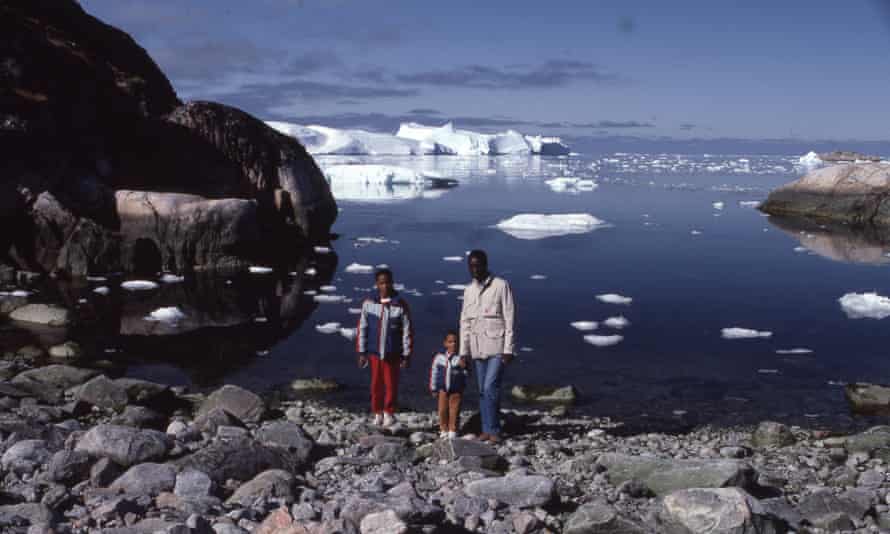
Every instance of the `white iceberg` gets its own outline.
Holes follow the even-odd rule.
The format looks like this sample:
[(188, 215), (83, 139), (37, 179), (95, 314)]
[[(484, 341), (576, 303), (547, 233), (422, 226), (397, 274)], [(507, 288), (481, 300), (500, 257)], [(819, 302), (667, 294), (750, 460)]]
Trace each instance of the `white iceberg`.
[(388, 240), (382, 237), (357, 237), (355, 241), (365, 244), (383, 244), (388, 242)]
[(793, 355), (810, 354), (814, 352), (812, 349), (804, 348), (794, 348), (790, 349), (778, 349), (774, 352), (777, 354), (786, 355)]
[(609, 293), (603, 294), (596, 295), (596, 299), (602, 302), (611, 304), (628, 305), (632, 303), (632, 298), (613, 293)]
[[(331, 248), (326, 246), (314, 246), (313, 249), (316, 254), (327, 254), (331, 252)], [(307, 269), (307, 273), (308, 275), (308, 271)]]
[(304, 274), (307, 276), (313, 276), (317, 274), (317, 270), (315, 268), (311, 267), (310, 267), (306, 269), (305, 268)]
[(623, 316), (614, 316), (606, 319), (603, 323), (605, 326), (616, 329), (621, 329), (626, 327), (630, 325), (630, 321)]
[(158, 284), (152, 281), (142, 280), (131, 280), (120, 283), (121, 288), (130, 291), (138, 291), (153, 290), (158, 288), (160, 286)]
[(721, 328), (721, 336), (725, 339), (741, 339), (764, 338), (768, 338), (772, 336), (772, 332), (766, 331), (758, 331), (756, 330), (738, 327)]
[(589, 214), (584, 213), (562, 214), (555, 214), (551, 215), (530, 213), (517, 215), (501, 221), (494, 226), (517, 239), (534, 240), (567, 235), (587, 233), (609, 225), (605, 222)]
[(344, 130), (315, 125), (304, 126), (278, 121), (267, 121), (268, 125), (286, 135), (297, 138), (311, 154), (352, 155), (398, 155), (405, 156), (425, 154), (418, 142), (410, 139), (396, 137), (389, 134), (371, 132), (357, 129), (348, 129)]
[(250, 266), (248, 271), (252, 274), (267, 274), (272, 273), (274, 269), (269, 267), (261, 266)]
[(615, 345), (621, 342), (624, 338), (620, 335), (587, 335), (583, 337), (584, 341), (598, 347), (603, 347)]
[(824, 163), (816, 152), (810, 151), (805, 155), (800, 157), (798, 161), (798, 166), (803, 168), (804, 170), (809, 171), (816, 169), (822, 166)]
[(90, 282), (103, 282), (107, 280), (107, 278), (103, 276), (88, 276), (87, 275), (86, 280)]
[(576, 329), (582, 331), (589, 331), (594, 330), (598, 327), (598, 323), (594, 321), (576, 321), (569, 324)]
[(327, 322), (329, 323), (319, 324), (315, 326), (315, 330), (323, 334), (329, 334), (338, 333), (340, 329), (340, 322)]
[(347, 265), (344, 272), (355, 274), (368, 274), (374, 272), (374, 267), (370, 265), (366, 265), (357, 263), (352, 263)]
[(186, 315), (178, 308), (174, 306), (169, 307), (162, 307), (155, 310), (145, 317), (145, 320), (160, 322), (170, 325), (175, 325), (180, 321), (186, 318)]
[(839, 298), (839, 302), (844, 313), (851, 319), (867, 318), (876, 319), (883, 319), (890, 316), (890, 298), (879, 295), (873, 291), (866, 293), (848, 293)]
[(349, 314), (356, 315), (360, 314), (362, 310), (361, 308), (353, 308), (351, 307), (347, 310)]

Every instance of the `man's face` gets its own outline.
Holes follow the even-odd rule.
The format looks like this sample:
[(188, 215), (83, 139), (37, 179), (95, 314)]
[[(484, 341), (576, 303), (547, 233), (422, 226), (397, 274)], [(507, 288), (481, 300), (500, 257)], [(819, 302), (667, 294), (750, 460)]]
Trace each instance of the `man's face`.
[(468, 263), (469, 272), (474, 279), (481, 282), (487, 278), (488, 274), (488, 269), (486, 260), (474, 256), (469, 258)]
[(380, 296), (384, 298), (388, 297), (392, 294), (393, 288), (393, 282), (390, 276), (385, 274), (382, 274), (377, 277), (375, 281), (375, 285), (378, 290)]

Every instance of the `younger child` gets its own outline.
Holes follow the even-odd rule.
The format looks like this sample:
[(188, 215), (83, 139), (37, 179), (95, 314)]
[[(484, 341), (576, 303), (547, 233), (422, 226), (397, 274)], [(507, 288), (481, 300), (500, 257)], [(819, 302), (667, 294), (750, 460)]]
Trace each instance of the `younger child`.
[(433, 358), (430, 373), (430, 389), (433, 396), (438, 398), (438, 407), (440, 431), (440, 439), (452, 439), (456, 438), (459, 419), (460, 406), (468, 372), (466, 359), (458, 354), (459, 335), (455, 331), (450, 331), (446, 334), (443, 345), (446, 352), (436, 354)]

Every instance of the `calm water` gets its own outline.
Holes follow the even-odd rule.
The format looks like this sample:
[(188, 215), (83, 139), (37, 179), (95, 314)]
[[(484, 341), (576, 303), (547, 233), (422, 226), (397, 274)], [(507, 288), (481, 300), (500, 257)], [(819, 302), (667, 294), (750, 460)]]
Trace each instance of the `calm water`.
[[(68, 289), (69, 299), (84, 297), (93, 325), (76, 333), (98, 356), (126, 364), (120, 373), (205, 387), (232, 381), (261, 391), (295, 377), (333, 377), (347, 386), (333, 400), (359, 407), (366, 396), (367, 371), (356, 369), (351, 341), (338, 334), (321, 334), (315, 326), (334, 321), (353, 328), (356, 318), (347, 309), (358, 306), (372, 284), (372, 275), (345, 273), (348, 264), (390, 265), (412, 306), (417, 327), (414, 366), (402, 375), (402, 404), (433, 409), (424, 388), (430, 357), (440, 346), (444, 331), (457, 326), (461, 292), (446, 287), (468, 281), (465, 263), (442, 260), (476, 247), (487, 250), (493, 272), (510, 280), (518, 302), (518, 345), (524, 348), (505, 376), (506, 383), (574, 384), (582, 394), (581, 410), (639, 420), (730, 423), (773, 418), (810, 425), (838, 426), (850, 423), (840, 383), (861, 380), (885, 383), (890, 376), (887, 348), (890, 334), (883, 320), (847, 318), (837, 299), (848, 292), (890, 293), (885, 251), (867, 238), (810, 225), (803, 230), (790, 221), (776, 223), (745, 203), (763, 199), (771, 188), (799, 176), (791, 157), (618, 155), (595, 158), (318, 158), (322, 166), (355, 162), (396, 164), (459, 180), (459, 187), (430, 191), (413, 186), (335, 186), (340, 208), (332, 254), (318, 254), (296, 269), (316, 268), (317, 276), (253, 276), (177, 284), (149, 295), (98, 297), (88, 287)], [(588, 233), (529, 240), (516, 238), (492, 226), (518, 213), (590, 213), (609, 225)], [(543, 182), (558, 175), (593, 178), (600, 184), (594, 191), (556, 192)], [(178, 306), (189, 318), (174, 329), (142, 319), (160, 306)], [(596, 332), (580, 332), (569, 325), (575, 320), (599, 321), (621, 314), (632, 323), (620, 332), (601, 325)], [(726, 340), (720, 329), (734, 326), (772, 332), (769, 338)], [(583, 341), (585, 333), (624, 335), (618, 345), (599, 348)], [(324, 284), (352, 302), (316, 303), (310, 293)], [(606, 304), (594, 297), (607, 292), (632, 297), (630, 305)], [(776, 349), (811, 348), (809, 355), (781, 355)]]

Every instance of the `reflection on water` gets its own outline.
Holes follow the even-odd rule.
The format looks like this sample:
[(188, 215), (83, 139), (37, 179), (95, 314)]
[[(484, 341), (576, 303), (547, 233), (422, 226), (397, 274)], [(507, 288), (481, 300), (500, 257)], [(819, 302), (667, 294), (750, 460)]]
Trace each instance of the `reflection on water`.
[(768, 219), (773, 225), (797, 239), (804, 248), (811, 252), (828, 259), (842, 262), (881, 265), (890, 263), (890, 258), (887, 254), (890, 250), (890, 230), (871, 227), (854, 229), (847, 225), (832, 223), (827, 224), (803, 218), (770, 216)]

